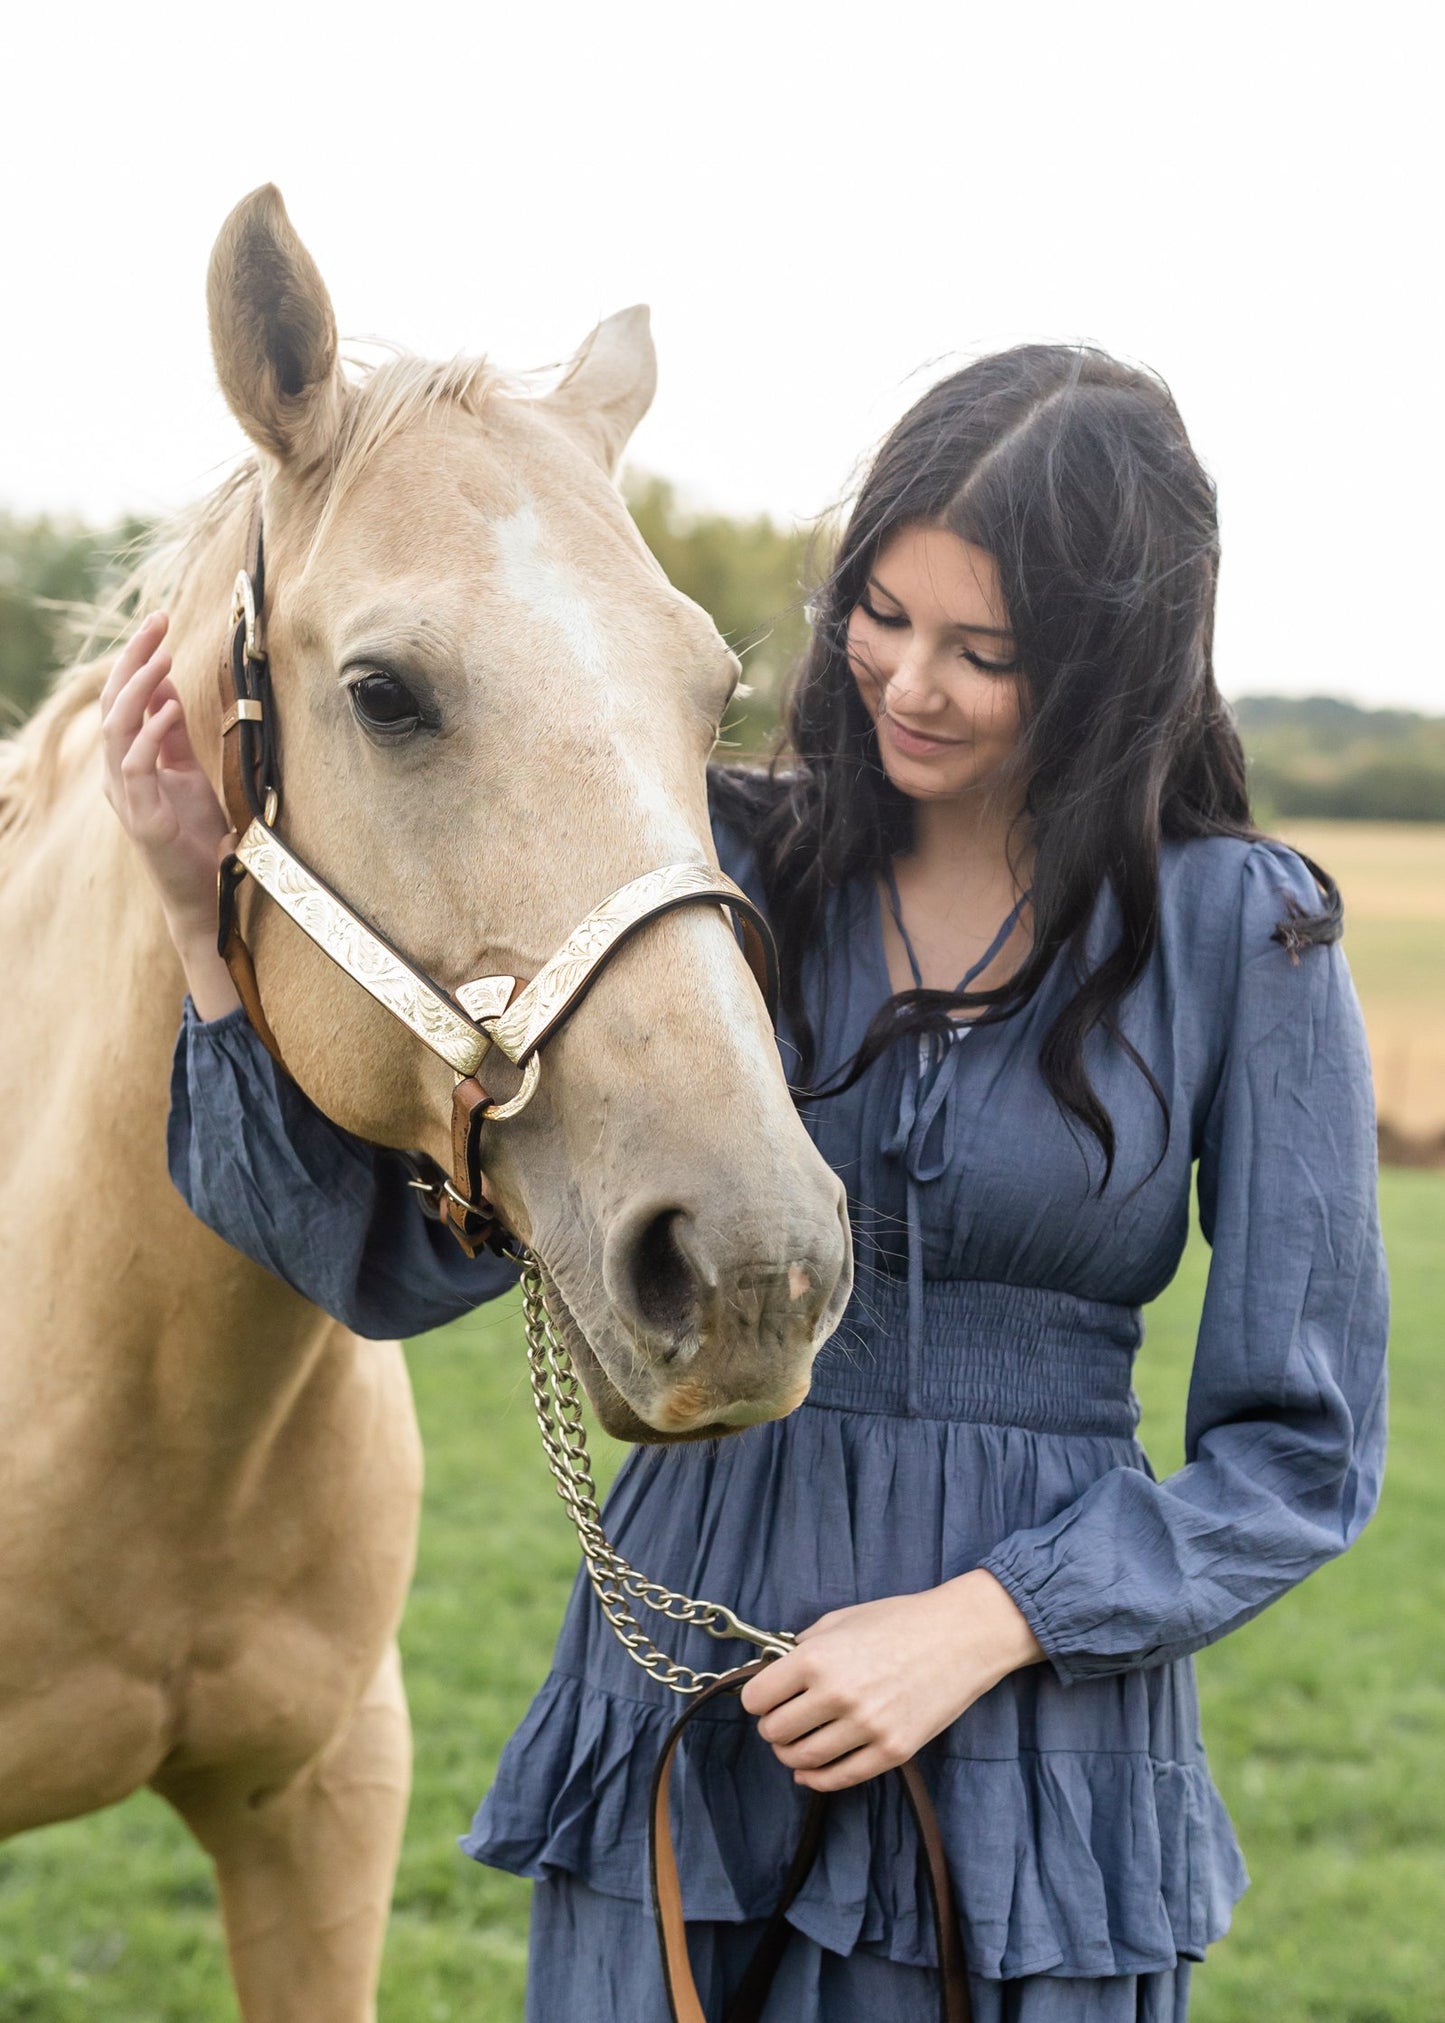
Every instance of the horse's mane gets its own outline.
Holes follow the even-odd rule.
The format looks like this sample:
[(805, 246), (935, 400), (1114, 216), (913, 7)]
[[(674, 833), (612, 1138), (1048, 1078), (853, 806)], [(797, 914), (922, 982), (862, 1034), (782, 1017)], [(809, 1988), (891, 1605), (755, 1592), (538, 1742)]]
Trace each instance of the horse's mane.
[[(225, 528), (248, 513), (261, 481), (257, 460), (251, 455), (230, 471), (212, 491), (155, 526), (134, 553), (122, 578), (97, 602), (76, 607), (69, 618), (77, 657), (55, 677), (48, 697), (24, 725), (0, 741), (0, 866), (23, 834), (52, 804), (64, 774), (66, 734), (84, 710), (99, 699), (114, 653), (138, 613), (170, 604), (193, 562)], [(435, 408), (449, 403), (478, 416), (496, 393), (520, 391), (519, 382), (505, 378), (484, 356), (460, 356), (440, 363), (395, 350), (380, 360), (349, 358), (352, 391), (336, 439), (312, 546), (320, 540), (366, 464), (386, 442)]]

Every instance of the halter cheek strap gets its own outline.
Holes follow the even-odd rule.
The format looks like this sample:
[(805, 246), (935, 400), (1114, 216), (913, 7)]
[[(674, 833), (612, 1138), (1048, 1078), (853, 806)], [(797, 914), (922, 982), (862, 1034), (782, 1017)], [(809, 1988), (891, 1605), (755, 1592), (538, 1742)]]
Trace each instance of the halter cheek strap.
[[(483, 1123), (514, 1117), (529, 1103), (540, 1080), (540, 1049), (575, 1010), (620, 946), (646, 924), (686, 904), (719, 904), (739, 923), (743, 949), (772, 1012), (776, 1001), (776, 966), (771, 936), (761, 913), (733, 881), (705, 864), (673, 864), (649, 871), (616, 891), (591, 911), (531, 981), (494, 974), (446, 990), (381, 934), (283, 840), (275, 826), (282, 804), (278, 728), (263, 634), (264, 557), (259, 500), (248, 533), (247, 567), (236, 578), (228, 646), (220, 664), (223, 799), (232, 826), (219, 866), (218, 942), (252, 1026), (280, 1066), (286, 1066), (262, 1005), (254, 961), (240, 929), (237, 896), (242, 881), (249, 876), (315, 944), (454, 1071), (450, 1175), (425, 1153), (402, 1154), (427, 1210), (445, 1222), (469, 1256), (505, 1235), (482, 1190), (481, 1131)], [(477, 1073), (493, 1046), (524, 1071), (521, 1087), (508, 1102), (493, 1105)]]

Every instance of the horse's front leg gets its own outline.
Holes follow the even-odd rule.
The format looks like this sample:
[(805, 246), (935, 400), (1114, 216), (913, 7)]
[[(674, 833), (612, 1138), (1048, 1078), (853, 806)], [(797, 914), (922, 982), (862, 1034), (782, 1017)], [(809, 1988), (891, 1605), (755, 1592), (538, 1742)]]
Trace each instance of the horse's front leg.
[(325, 1751), (277, 1795), (257, 1798), (233, 1772), (196, 1773), (175, 1782), (160, 1777), (155, 1787), (174, 1805), (215, 1863), (231, 1969), (244, 2023), (374, 2023), (379, 1965), (410, 1788), (411, 1735), (398, 1655), (393, 1646), (348, 1725)]

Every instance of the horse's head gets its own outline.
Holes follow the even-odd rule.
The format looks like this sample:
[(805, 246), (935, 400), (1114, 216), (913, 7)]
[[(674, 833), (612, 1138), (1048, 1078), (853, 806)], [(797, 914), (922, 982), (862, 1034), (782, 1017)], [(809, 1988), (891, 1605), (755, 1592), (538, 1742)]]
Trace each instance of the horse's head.
[[(223, 392), (259, 452), (267, 554), (267, 635), (282, 743), (284, 836), (357, 910), (420, 967), (449, 987), (494, 971), (529, 977), (598, 901), (637, 875), (669, 862), (714, 863), (703, 773), (738, 667), (704, 613), (669, 585), (637, 535), (611, 477), (654, 388), (654, 359), (643, 310), (626, 311), (599, 326), (553, 393), (526, 399), (475, 359), (436, 367), (401, 358), (356, 384), (342, 374), (329, 295), (272, 186), (239, 204), (215, 245), (209, 287), (213, 347)], [(850, 1280), (843, 1193), (795, 1116), (761, 999), (723, 913), (696, 905), (650, 924), (629, 941), (544, 1055), (538, 1094), (516, 1119), (487, 1126), (485, 1170), (506, 1219), (540, 1256), (570, 1318), (568, 1341), (604, 1423), (625, 1438), (691, 1437), (788, 1413), (806, 1392), (813, 1353), (839, 1318)], [(370, 1139), (447, 1157), (452, 1074), (268, 904), (249, 904), (247, 924), (268, 1017), (292, 1072), (331, 1117)], [(517, 1072), (494, 1052), (482, 1070), (494, 1099), (514, 1093)]]

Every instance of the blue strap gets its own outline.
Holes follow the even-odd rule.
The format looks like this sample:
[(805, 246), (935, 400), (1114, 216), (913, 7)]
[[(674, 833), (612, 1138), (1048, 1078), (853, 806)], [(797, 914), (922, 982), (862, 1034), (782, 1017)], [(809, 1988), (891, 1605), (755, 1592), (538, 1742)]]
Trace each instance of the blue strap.
[[(960, 993), (997, 957), (1011, 935), (1031, 894), (1031, 887), (1022, 893), (981, 956), (970, 966), (955, 988)], [(885, 862), (885, 879), (891, 914), (908, 959), (915, 989), (924, 987), (918, 958), (903, 917), (892, 859)]]
[[(960, 1024), (950, 1032), (919, 1034), (916, 1062), (903, 1070), (896, 1123), (881, 1146), (883, 1154), (904, 1160), (909, 1308), (908, 1342), (910, 1399), (922, 1352), (923, 1266), (920, 1187), (940, 1177), (947, 1165), (947, 1117), (958, 1074), (960, 1046), (970, 1027)], [(996, 958), (1010, 937), (1032, 892), (1023, 892), (984, 951), (955, 987), (961, 992)], [(886, 887), (891, 912), (909, 962), (915, 988), (924, 988), (916, 951), (904, 922), (892, 860), (885, 864)], [(928, 1144), (941, 1118), (942, 1122), (931, 1153)]]

